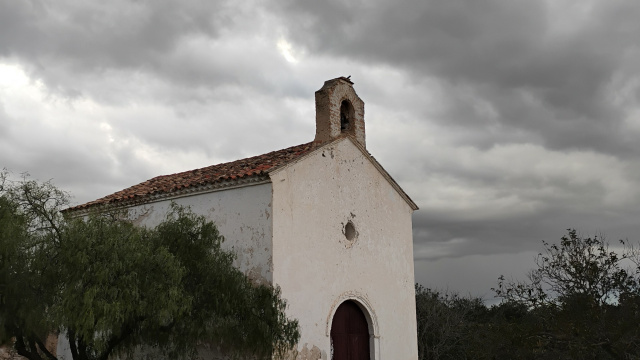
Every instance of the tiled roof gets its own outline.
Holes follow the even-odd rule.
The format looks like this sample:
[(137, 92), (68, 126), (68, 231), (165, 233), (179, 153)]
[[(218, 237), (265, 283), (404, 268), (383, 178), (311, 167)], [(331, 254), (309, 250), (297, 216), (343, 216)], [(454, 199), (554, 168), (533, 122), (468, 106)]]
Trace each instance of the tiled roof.
[(312, 142), (268, 153), (231, 162), (214, 165), (202, 168), (169, 175), (159, 176), (96, 200), (69, 208), (65, 211), (71, 211), (85, 209), (98, 205), (114, 204), (140, 201), (155, 195), (169, 194), (180, 190), (218, 183), (225, 181), (246, 179), (266, 175), (269, 170), (286, 164), (313, 150), (313, 142)]

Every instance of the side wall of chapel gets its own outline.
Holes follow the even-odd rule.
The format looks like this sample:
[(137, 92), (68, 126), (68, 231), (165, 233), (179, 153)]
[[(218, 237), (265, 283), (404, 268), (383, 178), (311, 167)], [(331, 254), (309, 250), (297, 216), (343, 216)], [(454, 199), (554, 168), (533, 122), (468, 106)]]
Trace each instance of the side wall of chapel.
[(154, 227), (163, 220), (170, 209), (171, 201), (183, 206), (187, 206), (195, 213), (204, 216), (215, 223), (221, 235), (225, 237), (223, 249), (232, 250), (237, 254), (236, 266), (253, 280), (264, 283), (272, 281), (272, 233), (271, 184), (266, 182), (261, 184), (187, 196), (140, 205), (130, 208), (130, 216), (139, 225)]

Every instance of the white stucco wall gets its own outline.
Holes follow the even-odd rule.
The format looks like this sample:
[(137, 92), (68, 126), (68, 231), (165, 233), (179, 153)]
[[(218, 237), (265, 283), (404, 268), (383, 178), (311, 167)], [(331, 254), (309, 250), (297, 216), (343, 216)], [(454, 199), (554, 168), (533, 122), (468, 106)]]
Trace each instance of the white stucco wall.
[[(271, 200), (272, 192), (270, 182), (261, 184), (236, 188), (177, 198), (172, 200), (177, 204), (190, 207), (193, 212), (204, 216), (216, 224), (220, 232), (225, 238), (223, 249), (233, 249), (237, 256), (236, 265), (253, 280), (271, 282), (272, 278), (272, 220)], [(133, 207), (130, 213), (136, 224), (153, 227), (162, 221), (168, 212), (171, 200), (166, 200)]]
[[(272, 211), (271, 207), (272, 191), (270, 183), (263, 183), (258, 185), (254, 185), (176, 198), (172, 200), (164, 200), (136, 206), (129, 208), (131, 217), (137, 225), (153, 227), (160, 223), (166, 217), (171, 201), (184, 206), (188, 206), (197, 214), (203, 215), (217, 225), (220, 233), (225, 237), (225, 241), (222, 245), (224, 249), (233, 249), (237, 256), (236, 266), (254, 280), (261, 282), (272, 282)], [(59, 359), (73, 359), (66, 336), (62, 335), (58, 339), (57, 352)], [(207, 354), (210, 359), (212, 355), (203, 348), (203, 354)]]
[[(271, 174), (273, 190), (273, 281), (282, 287), (282, 296), (289, 300), (288, 315), (299, 319), (302, 333), (299, 349), (308, 358), (330, 359), (330, 327), (333, 313), (341, 302), (350, 298), (360, 302), (367, 309), (370, 323), (375, 333), (373, 359), (417, 359), (411, 208), (382, 175), (350, 140), (345, 138), (326, 146), (304, 159)], [(355, 241), (348, 241), (343, 233), (344, 226), (349, 220), (355, 225), (358, 235)]]

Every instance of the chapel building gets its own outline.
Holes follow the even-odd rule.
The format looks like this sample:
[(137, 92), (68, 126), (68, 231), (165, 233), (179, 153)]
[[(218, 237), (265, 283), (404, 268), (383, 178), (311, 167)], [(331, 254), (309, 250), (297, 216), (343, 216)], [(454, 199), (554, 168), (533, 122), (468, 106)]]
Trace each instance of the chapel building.
[(226, 239), (222, 246), (237, 253), (236, 265), (253, 280), (281, 286), (281, 296), (288, 301), (287, 316), (298, 319), (301, 333), (297, 359), (374, 360), (414, 360), (418, 358), (417, 345), (412, 234), (412, 214), (418, 207), (366, 149), (364, 107), (349, 78), (340, 77), (325, 82), (323, 87), (315, 93), (316, 113), (316, 135), (311, 142), (253, 157), (170, 175), (160, 176), (91, 202), (69, 209), (80, 215), (104, 206), (115, 206), (128, 209), (136, 224), (153, 227), (163, 220), (172, 202), (185, 206), (213, 221)]

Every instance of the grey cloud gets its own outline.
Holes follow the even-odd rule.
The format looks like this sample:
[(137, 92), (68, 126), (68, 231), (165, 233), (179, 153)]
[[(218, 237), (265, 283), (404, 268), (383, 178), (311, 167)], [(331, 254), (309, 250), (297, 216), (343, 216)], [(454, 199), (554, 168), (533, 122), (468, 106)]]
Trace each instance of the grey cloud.
[[(505, 72), (516, 72), (523, 65), (521, 59), (503, 55), (508, 53), (525, 59), (541, 40), (538, 35), (545, 29), (540, 19), (545, 14), (536, 2), (516, 1), (507, 3), (489, 0), (477, 1), (456, 0), (452, 1), (406, 1), (387, 3), (379, 2), (369, 6), (349, 7), (333, 2), (322, 2), (327, 9), (318, 12), (318, 5), (308, 6), (312, 1), (287, 3), (287, 8), (304, 14), (297, 23), (294, 16), (294, 30), (291, 34), (297, 41), (318, 51), (329, 51), (336, 55), (353, 56), (390, 63), (394, 65), (403, 64), (424, 72), (428, 71), (449, 76), (453, 80), (473, 80), (477, 82), (493, 82), (505, 76)], [(314, 21), (307, 21), (310, 16)]]
[(8, 124), (8, 117), (4, 110), (4, 108), (2, 103), (0, 100), (0, 139), (7, 138), (9, 129)]
[[(379, 63), (403, 67), (417, 79), (436, 76), (455, 99), (458, 88), (463, 87), (472, 96), (493, 105), (497, 121), (507, 128), (521, 128), (530, 133), (531, 138), (555, 148), (588, 148), (611, 153), (638, 153), (640, 149), (632, 142), (620, 144), (616, 133), (624, 131), (622, 113), (611, 101), (608, 86), (620, 68), (620, 54), (625, 53), (640, 62), (640, 54), (632, 51), (637, 44), (639, 4), (621, 1), (595, 2), (594, 8), (582, 19), (568, 11), (556, 13), (543, 2), (530, 1), (462, 0), (443, 0), (421, 1), (406, 0), (392, 3), (373, 2), (350, 6), (336, 2), (290, 1), (283, 7), (293, 20), (290, 35), (298, 44), (318, 53), (329, 53), (335, 56), (356, 57), (366, 63)], [(482, 128), (482, 123), (469, 124), (469, 119), (477, 119), (476, 114), (463, 114), (459, 109), (467, 106), (468, 97), (451, 104), (452, 112), (440, 120)], [(563, 25), (570, 28), (575, 22), (575, 29), (557, 29)]]
[(483, 298), (488, 305), (500, 302), (490, 288), (497, 286), (498, 276), (503, 275), (508, 278), (524, 280), (528, 271), (534, 267), (534, 258), (537, 252), (528, 251), (511, 254), (507, 257), (503, 254), (473, 255), (456, 258), (452, 258), (433, 260), (419, 260), (415, 261), (416, 281), (433, 289), (457, 292), (464, 296), (469, 294)]
[(107, 142), (99, 135), (78, 121), (67, 122), (58, 118), (41, 119), (12, 117), (5, 114), (4, 119), (0, 114), (0, 128), (7, 126), (8, 130), (0, 143), (0, 168), (7, 168), (15, 174), (26, 172), (31, 174), (36, 179), (51, 180), (62, 189), (71, 190), (76, 202), (85, 202), (118, 190), (156, 175), (150, 164), (136, 156), (134, 145), (115, 147), (109, 147)]
[[(275, 50), (275, 42), (267, 44), (274, 49), (268, 54), (258, 43), (255, 33), (269, 28), (268, 17), (259, 18), (262, 8), (248, 6), (224, 0), (210, 2), (198, 0), (177, 1), (119, 1), (100, 4), (93, 2), (60, 1), (53, 3), (34, 0), (33, 1), (0, 2), (0, 56), (18, 58), (35, 78), (41, 79), (48, 85), (48, 89), (70, 97), (78, 97), (93, 89), (92, 97), (104, 96), (90, 86), (107, 78), (117, 76), (149, 76), (164, 79), (176, 87), (176, 93), (182, 87), (187, 88), (191, 96), (196, 95), (199, 88), (216, 88), (226, 84), (267, 87), (272, 81), (264, 70), (269, 67), (272, 75), (282, 74), (284, 61)], [(253, 59), (261, 56), (263, 67), (255, 67)]]
[[(22, 68), (28, 71), (31, 78), (44, 81), (44, 91), (55, 92), (53, 98), (70, 97), (72, 101), (86, 99), (93, 101), (105, 111), (110, 105), (114, 111), (106, 119), (118, 139), (137, 139), (157, 150), (179, 152), (190, 151), (203, 152), (216, 159), (228, 160), (256, 150), (241, 149), (233, 139), (243, 137), (266, 151), (273, 149), (263, 133), (269, 131), (275, 117), (288, 132), (297, 132), (296, 118), (289, 109), (280, 107), (279, 99), (312, 96), (313, 92), (305, 81), (291, 76), (291, 69), (277, 51), (275, 33), (267, 31), (264, 38), (257, 36), (258, 32), (271, 25), (269, 16), (259, 16), (263, 8), (225, 1), (119, 1), (102, 4), (71, 1), (47, 2), (34, 0), (30, 2), (0, 2), (0, 57), (10, 57), (20, 62)], [(88, 118), (80, 120), (85, 123), (98, 123), (99, 119)], [(294, 144), (275, 141), (283, 147)], [(120, 168), (126, 168), (128, 164), (113, 164)], [(119, 154), (130, 160), (131, 155)]]
[[(90, 66), (97, 69), (117, 65), (133, 67), (143, 66), (173, 47), (181, 37), (196, 34), (216, 35), (219, 26), (224, 26), (224, 16), (216, 16), (224, 2), (182, 1), (178, 3), (171, 1), (154, 2), (144, 1), (131, 2), (125, 1), (103, 5), (96, 3), (80, 3), (73, 1), (59, 1), (55, 3), (34, 0), (29, 2), (3, 2), (0, 6), (1, 21), (0, 42), (5, 55), (28, 55), (43, 60), (48, 56), (61, 56), (78, 61), (80, 65)], [(41, 62), (39, 66), (47, 66)]]
[[(514, 173), (505, 169), (494, 174), (480, 166), (474, 171), (469, 172), (451, 167), (447, 174), (463, 181), (465, 189), (474, 189), (481, 194), (488, 189), (492, 191), (486, 202), (468, 204), (466, 208), (458, 206), (456, 201), (469, 202), (466, 198), (451, 198), (452, 205), (421, 204), (422, 209), (414, 215), (414, 238), (416, 248), (449, 242), (453, 239), (476, 239), (442, 257), (461, 256), (472, 254), (509, 253), (525, 250), (540, 249), (540, 240), (556, 241), (566, 228), (576, 228), (588, 235), (604, 233), (614, 240), (637, 237), (637, 210), (635, 205), (639, 201), (636, 189), (638, 182), (634, 172), (638, 170), (637, 164), (625, 164), (621, 174), (616, 174), (618, 170), (587, 167), (580, 171), (567, 167), (565, 176), (561, 177), (548, 171), (513, 177)], [(505, 208), (499, 197), (514, 198), (516, 202), (510, 201)], [(441, 189), (434, 188), (426, 191), (437, 192)], [(585, 160), (575, 160), (586, 166)], [(624, 178), (614, 179), (617, 175)], [(541, 164), (530, 164), (537, 167)], [(631, 187), (630, 191), (625, 186)]]
[[(0, 113), (0, 159), (14, 172), (27, 171), (73, 192), (77, 202), (88, 201), (161, 174), (237, 159), (309, 141), (314, 135), (313, 93), (328, 78), (350, 74), (366, 104), (368, 148), (421, 207), (414, 217), (417, 280), (458, 281), (462, 274), (446, 274), (461, 264), (494, 282), (493, 267), (525, 252), (539, 252), (541, 240), (557, 240), (568, 226), (589, 233), (603, 231), (613, 240), (637, 234), (637, 190), (640, 178), (638, 134), (632, 127), (640, 98), (637, 4), (618, 0), (593, 2), (595, 7), (578, 19), (576, 11), (550, 9), (544, 1), (452, 0), (349, 1), (273, 0), (245, 4), (228, 1), (116, 1), (103, 4), (68, 1), (0, 1), (0, 61), (7, 58), (30, 72), (30, 80), (44, 82), (39, 91), (55, 93), (42, 100), (28, 91)], [(292, 44), (300, 63), (288, 64), (276, 48), (280, 34)], [(73, 134), (52, 130), (46, 124), (57, 124)], [(34, 117), (33, 122), (17, 121), (9, 116)], [(34, 111), (22, 111), (33, 104)], [(444, 272), (432, 277), (430, 271)]]
[[(619, 214), (595, 213), (589, 210), (582, 211), (557, 207), (549, 207), (542, 211), (526, 216), (520, 216), (495, 219), (470, 220), (468, 221), (457, 219), (449, 214), (439, 214), (433, 211), (422, 211), (414, 216), (414, 243), (416, 260), (435, 260), (443, 258), (456, 258), (470, 255), (511, 254), (523, 251), (542, 251), (541, 241), (557, 242), (567, 228), (576, 228), (588, 236), (600, 233), (606, 234), (613, 244), (619, 239), (634, 238), (635, 214)], [(457, 243), (451, 241), (455, 239), (465, 239), (468, 241)], [(440, 253), (443, 247), (450, 248), (448, 251)], [(434, 247), (440, 250), (433, 252)]]

